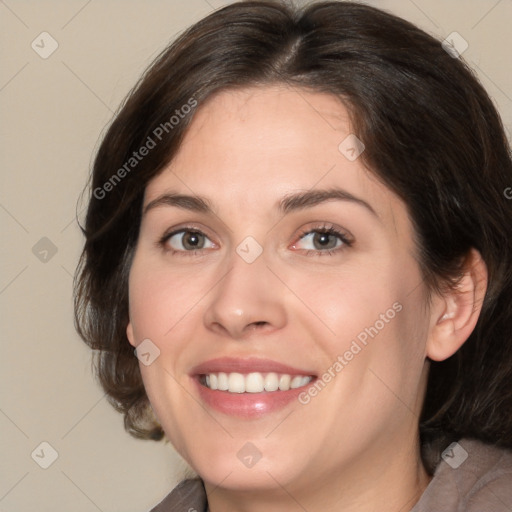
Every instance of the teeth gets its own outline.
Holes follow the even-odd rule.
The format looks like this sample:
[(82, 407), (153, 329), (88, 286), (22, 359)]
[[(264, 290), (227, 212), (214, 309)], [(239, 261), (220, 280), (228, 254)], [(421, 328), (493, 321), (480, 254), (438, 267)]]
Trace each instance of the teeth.
[(279, 389), (283, 391), (289, 390), (290, 388), (291, 376), (289, 375), (281, 375), (280, 379), (279, 380)]
[(296, 376), (294, 377), (293, 377), (290, 384), (290, 388), (294, 389), (300, 387), (302, 381), (302, 377), (300, 376)]
[(254, 372), (247, 374), (243, 374), (235, 372), (227, 374), (223, 372), (207, 374), (204, 379), (206, 386), (213, 390), (227, 391), (233, 393), (260, 393), (264, 391), (273, 392), (278, 390), (282, 391), (286, 391), (304, 386), (311, 382), (312, 377), (308, 376), (282, 374), (280, 375), (272, 372), (265, 374)]
[(251, 393), (258, 393), (264, 391), (264, 379), (261, 373), (251, 373), (246, 376), (245, 381), (245, 391)]
[(266, 375), (264, 383), (264, 387), (265, 391), (277, 391), (279, 388), (279, 379), (277, 374), (275, 373), (270, 373)]
[[(217, 383), (217, 389), (224, 391), (228, 390), (229, 386), (228, 379), (228, 375), (225, 373), (220, 373), (218, 374)], [(214, 375), (216, 374), (211, 374)]]
[(238, 393), (245, 393), (245, 379), (243, 375), (239, 373), (230, 373), (228, 379), (228, 391)]

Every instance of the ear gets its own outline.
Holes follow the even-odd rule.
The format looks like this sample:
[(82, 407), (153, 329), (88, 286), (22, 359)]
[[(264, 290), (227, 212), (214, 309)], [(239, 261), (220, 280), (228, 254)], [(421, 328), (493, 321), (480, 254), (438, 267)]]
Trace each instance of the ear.
[(129, 322), (127, 326), (126, 332), (129, 343), (134, 347), (136, 347), (135, 338), (133, 331), (133, 328), (131, 322)]
[(434, 298), (431, 309), (431, 326), (427, 346), (427, 356), (434, 361), (441, 361), (450, 357), (461, 347), (471, 334), (475, 327), (481, 311), (487, 287), (488, 277), (487, 268), (478, 250), (472, 249), (468, 255), (463, 270), (463, 275), (455, 287)]

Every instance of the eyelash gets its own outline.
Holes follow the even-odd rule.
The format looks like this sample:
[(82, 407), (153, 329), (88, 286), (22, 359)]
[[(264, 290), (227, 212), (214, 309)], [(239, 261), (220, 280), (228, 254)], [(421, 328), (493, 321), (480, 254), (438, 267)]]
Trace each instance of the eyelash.
[(306, 256), (320, 257), (325, 256), (333, 256), (340, 252), (349, 248), (353, 245), (353, 240), (351, 240), (347, 234), (342, 232), (330, 224), (324, 224), (324, 225), (310, 229), (305, 229), (301, 231), (298, 237), (298, 241), (302, 240), (306, 236), (313, 233), (326, 234), (334, 236), (338, 238), (342, 242), (341, 246), (334, 249), (324, 250), (306, 250), (302, 249), (305, 253)]
[[(297, 243), (308, 235), (315, 233), (326, 234), (335, 236), (342, 242), (341, 246), (334, 249), (325, 250), (295, 249), (305, 251), (305, 255), (311, 257), (328, 256), (332, 256), (352, 246), (353, 242), (348, 235), (339, 230), (332, 225), (324, 224), (324, 225), (309, 229), (302, 230), (299, 234), (297, 240), (293, 245)], [(188, 257), (193, 256), (201, 256), (205, 254), (204, 249), (186, 251), (172, 249), (166, 243), (174, 236), (181, 233), (190, 233), (202, 235), (209, 239), (208, 235), (196, 228), (184, 226), (169, 233), (164, 234), (159, 240), (157, 245), (170, 254)]]
[(187, 251), (181, 250), (176, 250), (168, 246), (167, 243), (173, 236), (182, 233), (190, 233), (202, 235), (209, 239), (208, 235), (207, 235), (201, 230), (191, 226), (184, 226), (163, 235), (159, 241), (157, 245), (165, 251), (173, 255), (183, 256), (187, 257), (194, 256), (202, 256), (205, 254), (203, 249)]

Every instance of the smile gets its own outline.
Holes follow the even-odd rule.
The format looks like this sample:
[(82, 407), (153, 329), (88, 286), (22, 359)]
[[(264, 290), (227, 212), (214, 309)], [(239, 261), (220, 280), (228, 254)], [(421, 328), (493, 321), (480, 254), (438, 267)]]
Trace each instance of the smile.
[(235, 372), (230, 373), (218, 372), (200, 376), (200, 383), (212, 390), (225, 391), (231, 393), (256, 393), (282, 391), (286, 391), (302, 387), (310, 383), (314, 377), (303, 375), (280, 374), (273, 372), (266, 373), (254, 372), (246, 374)]
[(307, 368), (297, 368), (269, 359), (224, 357), (207, 361), (198, 365), (192, 369), (190, 376), (195, 384), (199, 400), (207, 407), (227, 415), (248, 419), (260, 417), (297, 403), (297, 396), (316, 379), (316, 375)]

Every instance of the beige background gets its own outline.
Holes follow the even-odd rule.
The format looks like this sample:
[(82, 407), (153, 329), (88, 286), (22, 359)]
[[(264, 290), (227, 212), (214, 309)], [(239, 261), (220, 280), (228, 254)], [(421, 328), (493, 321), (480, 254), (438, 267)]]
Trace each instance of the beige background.
[[(0, 76), (1, 183), (0, 194), (1, 255), (0, 296), (2, 339), (0, 413), (0, 512), (53, 511), (93, 512), (98, 511), (141, 512), (150, 508), (177, 482), (184, 467), (168, 445), (134, 440), (123, 431), (122, 418), (110, 407), (90, 375), (90, 352), (74, 332), (72, 317), (72, 276), (83, 241), (74, 218), (77, 200), (86, 180), (92, 157), (103, 129), (137, 77), (157, 53), (180, 31), (227, 2), (220, 0), (131, 0), (47, 1), (0, 0), (1, 71)], [(455, 30), (470, 44), (463, 56), (472, 64), (500, 110), (508, 130), (512, 127), (511, 0), (387, 0), (367, 2), (387, 9), (444, 38)], [(45, 30), (58, 42), (58, 50), (43, 60), (30, 45)], [(58, 452), (58, 459), (45, 470), (35, 462), (50, 461), (51, 449), (37, 446), (45, 440)]]

